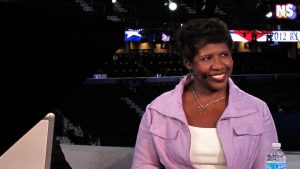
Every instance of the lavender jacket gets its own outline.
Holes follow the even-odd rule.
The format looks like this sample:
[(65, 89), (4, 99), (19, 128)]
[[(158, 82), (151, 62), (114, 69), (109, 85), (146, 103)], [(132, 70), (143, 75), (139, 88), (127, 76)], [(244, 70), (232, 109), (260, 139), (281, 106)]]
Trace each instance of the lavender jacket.
[[(155, 99), (152, 103), (148, 105), (141, 121), (137, 138), (136, 143), (133, 162), (132, 169), (155, 169), (159, 168), (174, 169), (190, 169), (194, 168), (191, 163), (190, 158), (191, 135), (188, 126), (187, 120), (183, 111), (182, 102), (182, 97), (184, 86), (188, 83), (189, 79), (186, 75), (177, 86), (172, 90), (163, 94)], [(229, 99), (227, 107), (218, 121), (216, 126), (219, 138), (224, 151), (227, 163), (227, 169), (265, 169), (265, 158), (272, 148), (271, 144), (278, 141), (275, 125), (269, 110), (265, 102), (240, 90), (230, 78), (229, 83)]]

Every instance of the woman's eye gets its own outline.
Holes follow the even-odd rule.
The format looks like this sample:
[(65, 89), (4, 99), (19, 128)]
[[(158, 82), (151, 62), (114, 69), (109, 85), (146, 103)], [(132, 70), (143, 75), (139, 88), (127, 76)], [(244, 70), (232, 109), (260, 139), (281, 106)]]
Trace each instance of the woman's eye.
[(221, 55), (221, 56), (225, 57), (230, 56), (230, 53), (228, 52), (226, 52)]
[(210, 56), (206, 56), (201, 59), (203, 61), (207, 61), (211, 59), (211, 57)]

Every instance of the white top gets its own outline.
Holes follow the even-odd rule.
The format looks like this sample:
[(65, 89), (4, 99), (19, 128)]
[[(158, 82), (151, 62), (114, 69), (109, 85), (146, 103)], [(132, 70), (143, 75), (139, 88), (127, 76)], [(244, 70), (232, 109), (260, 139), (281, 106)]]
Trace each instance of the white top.
[(189, 126), (190, 131), (191, 135), (190, 158), (193, 166), (197, 169), (226, 169), (226, 159), (219, 139), (216, 128), (203, 128), (191, 126)]

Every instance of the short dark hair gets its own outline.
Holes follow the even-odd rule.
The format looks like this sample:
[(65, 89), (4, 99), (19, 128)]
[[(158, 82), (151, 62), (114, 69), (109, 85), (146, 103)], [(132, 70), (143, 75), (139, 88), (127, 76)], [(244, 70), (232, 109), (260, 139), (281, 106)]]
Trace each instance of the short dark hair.
[(218, 19), (194, 19), (189, 21), (181, 27), (180, 27), (176, 33), (176, 48), (177, 52), (181, 55), (182, 59), (185, 59), (192, 62), (192, 61), (194, 57), (197, 53), (199, 49), (203, 48), (206, 44), (211, 43), (225, 43), (227, 44), (229, 49), (232, 50), (232, 46), (233, 42), (227, 26), (224, 22)]

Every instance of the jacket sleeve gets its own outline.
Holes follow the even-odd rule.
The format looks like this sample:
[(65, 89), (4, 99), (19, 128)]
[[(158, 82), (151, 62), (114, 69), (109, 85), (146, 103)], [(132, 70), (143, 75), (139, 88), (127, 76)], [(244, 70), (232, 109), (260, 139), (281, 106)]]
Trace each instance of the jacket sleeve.
[(158, 155), (153, 141), (151, 132), (149, 130), (150, 125), (152, 120), (151, 115), (151, 110), (147, 107), (146, 111), (143, 116), (140, 124), (138, 133), (134, 152), (133, 161), (131, 169), (157, 169), (161, 168)]
[(262, 114), (263, 122), (263, 132), (260, 139), (258, 147), (258, 152), (255, 159), (252, 169), (265, 169), (265, 160), (267, 155), (272, 149), (272, 143), (278, 142), (278, 139), (276, 130), (274, 122), (268, 106), (264, 102), (263, 115)]

